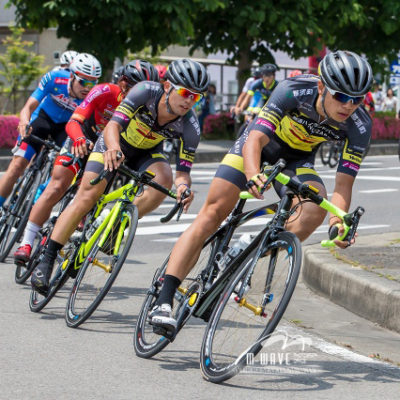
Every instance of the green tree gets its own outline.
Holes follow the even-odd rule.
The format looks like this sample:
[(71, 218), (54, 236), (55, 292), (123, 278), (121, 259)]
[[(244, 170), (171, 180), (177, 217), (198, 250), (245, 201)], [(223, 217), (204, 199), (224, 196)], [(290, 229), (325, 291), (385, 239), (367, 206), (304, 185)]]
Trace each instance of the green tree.
[(212, 12), (204, 12), (194, 15), (194, 33), (189, 40), (192, 50), (201, 49), (207, 53), (213, 53), (217, 50), (227, 51), (231, 62), (238, 62), (240, 70), (246, 72), (254, 60), (262, 63), (275, 61), (270, 50), (281, 50), (296, 58), (312, 55), (324, 44), (331, 49), (347, 49), (366, 55), (376, 70), (382, 71), (383, 59), (395, 59), (400, 47), (400, 26), (398, 22), (400, 15), (400, 2), (396, 0), (277, 0), (267, 0), (256, 3), (252, 0), (223, 0), (223, 6)]
[(22, 36), (24, 29), (16, 27), (10, 26), (11, 35), (6, 37), (2, 42), (6, 47), (6, 52), (0, 55), (0, 65), (3, 67), (0, 70), (0, 75), (4, 76), (6, 82), (0, 82), (3, 88), (3, 92), (7, 94), (7, 98), (0, 112), (2, 114), (6, 109), (10, 100), (13, 99), (13, 112), (16, 113), (16, 102), (18, 90), (27, 89), (32, 82), (46, 72), (46, 69), (41, 66), (44, 60), (43, 56), (36, 55), (36, 53), (26, 50), (33, 45), (33, 42), (22, 40)]
[(147, 47), (151, 47), (153, 55), (172, 44), (185, 44), (188, 36), (193, 35), (193, 21), (191, 17), (192, 11), (196, 9), (203, 11), (214, 11), (222, 4), (222, 0), (170, 0), (166, 1), (154, 0), (145, 1), (141, 0), (93, 0), (87, 1), (65, 0), (10, 0), (8, 4), (13, 4), (16, 8), (16, 14), (17, 20), (22, 26), (42, 30), (49, 27), (57, 27), (57, 36), (70, 39), (69, 48), (79, 51), (85, 51), (93, 54), (100, 59), (105, 70), (112, 67), (115, 58), (123, 59), (127, 52), (136, 53)]

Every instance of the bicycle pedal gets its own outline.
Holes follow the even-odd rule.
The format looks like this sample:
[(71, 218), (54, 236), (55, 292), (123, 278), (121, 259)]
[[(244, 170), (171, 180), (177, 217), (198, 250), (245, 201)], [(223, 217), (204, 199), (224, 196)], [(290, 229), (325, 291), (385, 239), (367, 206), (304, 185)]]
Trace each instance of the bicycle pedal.
[(163, 336), (167, 339), (172, 342), (175, 338), (176, 334), (175, 331), (172, 331), (167, 329), (163, 327), (153, 325), (153, 333), (154, 333), (158, 335)]

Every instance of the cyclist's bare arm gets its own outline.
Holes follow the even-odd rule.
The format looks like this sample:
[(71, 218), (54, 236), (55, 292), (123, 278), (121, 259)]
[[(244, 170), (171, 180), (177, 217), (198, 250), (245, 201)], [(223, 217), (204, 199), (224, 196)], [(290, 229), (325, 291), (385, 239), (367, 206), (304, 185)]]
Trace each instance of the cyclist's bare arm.
[[(188, 172), (180, 171), (176, 171), (175, 184), (177, 195), (177, 199), (180, 199), (182, 194), (186, 189), (191, 187), (191, 178), (189, 173)], [(188, 212), (187, 211), (194, 197), (193, 191), (191, 191), (190, 196), (183, 200), (184, 208), (184, 212)]]
[[(107, 149), (104, 154), (104, 169), (112, 170), (117, 169), (124, 159), (124, 156), (121, 150), (120, 145), (120, 133), (122, 130), (122, 126), (118, 123), (112, 120), (106, 125), (106, 126), (103, 132), (104, 137), (104, 141), (106, 145)], [(117, 160), (117, 154), (118, 152), (122, 153), (122, 157)]]
[[(249, 191), (254, 197), (261, 199), (264, 197), (258, 192), (257, 187), (258, 186), (262, 187), (263, 184), (266, 180), (265, 175), (259, 174), (260, 170), (260, 161), (262, 149), (265, 146), (269, 143), (269, 138), (265, 133), (256, 130), (252, 130), (249, 134), (248, 138), (246, 142), (243, 147), (243, 154), (244, 172), (246, 176), (247, 180), (253, 179), (257, 186), (250, 188)], [(257, 178), (252, 178), (258, 176)]]
[(249, 104), (252, 97), (253, 96), (248, 93), (246, 93), (246, 95), (239, 106), (239, 109), (243, 111), (244, 110), (246, 109)]
[(231, 107), (230, 111), (231, 111), (232, 114), (234, 112), (236, 115), (237, 113), (237, 111), (240, 106), (241, 103), (247, 94), (246, 92), (241, 92), (236, 102), (235, 106)]
[[(18, 125), (18, 130), (19, 134), (22, 138), (26, 136), (26, 128), (29, 123), (32, 114), (39, 105), (39, 102), (33, 97), (29, 97), (29, 98), (20, 112), (20, 121)], [(28, 135), (30, 132), (29, 130)]]
[[(353, 184), (356, 178), (347, 174), (338, 172), (336, 175), (334, 191), (331, 198), (331, 202), (338, 207), (345, 211), (349, 210), (351, 202), (352, 190)], [(331, 226), (341, 222), (340, 218), (330, 214), (329, 219), (329, 226)], [(348, 247), (348, 241), (335, 241), (335, 244), (339, 247), (344, 248)], [(351, 244), (355, 243), (353, 238), (353, 240)], [(339, 235), (341, 232), (339, 229)]]

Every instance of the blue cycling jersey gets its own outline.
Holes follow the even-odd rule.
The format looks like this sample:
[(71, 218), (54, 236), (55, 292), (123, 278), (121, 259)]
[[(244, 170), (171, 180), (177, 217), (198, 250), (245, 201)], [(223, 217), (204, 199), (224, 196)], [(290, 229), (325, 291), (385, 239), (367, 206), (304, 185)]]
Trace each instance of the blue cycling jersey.
[(41, 79), (38, 86), (31, 96), (36, 99), (40, 103), (32, 115), (31, 122), (37, 118), (41, 109), (48, 115), (53, 122), (58, 123), (63, 123), (68, 121), (75, 109), (83, 100), (71, 97), (68, 92), (69, 81), (70, 75), (70, 71), (64, 70), (52, 71), (45, 74)]
[[(260, 99), (261, 100), (263, 100), (263, 97), (261, 92), (257, 90), (257, 91), (254, 92), (254, 94), (251, 99), (249, 106), (249, 108), (253, 108), (259, 106)], [(263, 101), (260, 107), (261, 107), (264, 105), (265, 101)]]

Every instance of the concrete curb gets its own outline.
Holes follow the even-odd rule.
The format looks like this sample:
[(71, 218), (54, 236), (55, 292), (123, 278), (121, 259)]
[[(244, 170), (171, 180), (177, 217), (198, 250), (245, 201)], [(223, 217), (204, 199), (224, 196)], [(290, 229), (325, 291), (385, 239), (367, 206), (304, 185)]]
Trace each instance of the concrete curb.
[(335, 303), (364, 318), (377, 323), (382, 326), (400, 333), (400, 286), (398, 282), (393, 282), (384, 278), (379, 277), (373, 273), (337, 260), (325, 249), (318, 248), (317, 246), (311, 246), (304, 251), (303, 272), (303, 278), (307, 285), (317, 292)]

